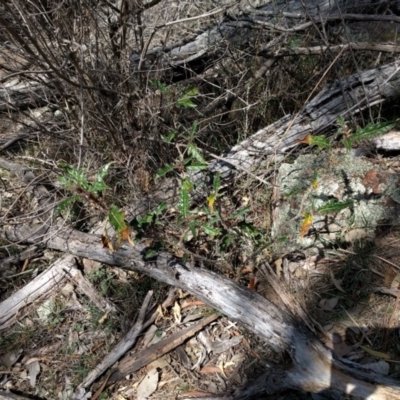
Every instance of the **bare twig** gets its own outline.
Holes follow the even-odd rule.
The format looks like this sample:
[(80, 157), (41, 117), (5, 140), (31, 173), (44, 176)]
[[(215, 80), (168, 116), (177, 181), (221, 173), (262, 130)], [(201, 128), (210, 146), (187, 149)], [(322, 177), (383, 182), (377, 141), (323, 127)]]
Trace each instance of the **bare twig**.
[(182, 344), (188, 339), (193, 336), (207, 325), (219, 318), (219, 314), (213, 314), (210, 316), (206, 317), (197, 323), (187, 328), (175, 333), (163, 340), (162, 340), (135, 354), (133, 358), (129, 356), (119, 364), (109, 379), (108, 384), (114, 383), (121, 379), (125, 376), (136, 371), (161, 357)]
[(207, 18), (208, 17), (221, 13), (234, 6), (238, 3), (234, 2), (221, 7), (220, 7), (213, 11), (199, 15), (192, 17), (180, 19), (178, 20), (165, 23), (166, 24), (158, 25), (156, 28), (158, 29), (169, 26), (185, 22), (190, 21)]
[(124, 354), (132, 347), (142, 330), (144, 323), (145, 316), (151, 300), (154, 291), (149, 291), (146, 296), (144, 300), (141, 308), (136, 322), (130, 330), (125, 336), (109, 354), (91, 371), (89, 373), (85, 379), (77, 388), (86, 388), (90, 386), (98, 377), (118, 360)]

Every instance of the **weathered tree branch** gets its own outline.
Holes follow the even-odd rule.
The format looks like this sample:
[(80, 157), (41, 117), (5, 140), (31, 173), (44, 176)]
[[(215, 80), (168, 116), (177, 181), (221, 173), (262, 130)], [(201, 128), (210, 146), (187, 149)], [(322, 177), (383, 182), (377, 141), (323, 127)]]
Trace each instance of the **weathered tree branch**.
[[(72, 230), (55, 231), (55, 228), (50, 230), (47, 243), (47, 247), (123, 268), (135, 270), (146, 274), (156, 279), (187, 291), (231, 318), (243, 324), (251, 331), (267, 340), (273, 348), (280, 351), (286, 350), (292, 358), (293, 366), (284, 373), (284, 378), (290, 387), (315, 392), (327, 389), (332, 387), (344, 394), (351, 394), (356, 397), (364, 399), (373, 394), (375, 399), (392, 399), (400, 395), (399, 382), (364, 369), (356, 364), (343, 360), (334, 359), (331, 352), (321, 344), (313, 334), (299, 321), (261, 296), (227, 279), (205, 269), (195, 267), (188, 263), (183, 263), (167, 253), (160, 253), (150, 260), (146, 260), (147, 247), (141, 244), (133, 248), (124, 244), (118, 251), (111, 253), (102, 247), (100, 237)], [(235, 399), (251, 398), (241, 391), (239, 395), (233, 395)]]

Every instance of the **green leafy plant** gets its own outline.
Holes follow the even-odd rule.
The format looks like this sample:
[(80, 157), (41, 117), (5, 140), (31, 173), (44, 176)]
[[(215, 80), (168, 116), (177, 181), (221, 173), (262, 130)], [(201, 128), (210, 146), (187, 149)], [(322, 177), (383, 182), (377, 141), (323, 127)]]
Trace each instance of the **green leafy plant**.
[[(107, 208), (97, 196), (104, 190), (109, 188), (104, 181), (104, 179), (112, 163), (109, 163), (100, 168), (96, 175), (95, 182), (90, 182), (83, 171), (72, 166), (63, 163), (59, 165), (64, 174), (59, 179), (60, 183), (66, 188), (74, 192), (74, 194), (64, 199), (58, 206), (56, 211), (60, 212), (73, 205), (74, 201), (80, 201), (87, 200), (99, 205), (102, 210), (106, 212)], [(128, 241), (132, 246), (134, 244), (130, 236), (130, 229), (126, 223), (124, 217), (124, 212), (120, 210), (114, 205), (109, 209), (108, 216), (109, 222), (117, 234), (118, 244), (123, 240)], [(105, 236), (103, 236), (103, 244), (113, 250), (112, 242)]]
[(198, 106), (191, 100), (199, 94), (198, 88), (192, 88), (188, 90), (177, 100), (176, 104), (179, 109), (179, 107), (190, 108), (195, 108)]
[(370, 140), (377, 136), (383, 135), (391, 130), (396, 126), (396, 122), (383, 122), (381, 123), (369, 124), (364, 128), (360, 128), (356, 130), (353, 134), (343, 140), (343, 143), (347, 150), (349, 151), (354, 144), (360, 144), (364, 140)]
[(176, 135), (176, 131), (172, 130), (168, 135), (169, 136), (165, 136), (161, 135), (161, 138), (167, 143), (171, 143), (175, 137)]
[(182, 182), (180, 190), (180, 199), (178, 205), (178, 209), (180, 212), (180, 218), (185, 219), (189, 213), (189, 192), (193, 189), (193, 185), (189, 179), (185, 178)]
[(342, 137), (342, 141), (345, 148), (350, 151), (353, 145), (358, 144), (365, 140), (370, 140), (380, 135), (382, 135), (388, 132), (394, 128), (397, 122), (398, 121), (381, 122), (377, 123), (369, 124), (363, 128), (358, 128), (353, 134), (351, 131), (343, 117), (339, 116), (337, 120), (339, 127), (337, 135)]
[(326, 149), (330, 150), (332, 147), (331, 141), (327, 138), (324, 136), (318, 136), (320, 135), (315, 136), (311, 135), (307, 135), (306, 137), (300, 140), (299, 141), (299, 142), (307, 144), (311, 146), (316, 146), (320, 149)]
[(136, 218), (131, 222), (131, 226), (135, 229), (138, 237), (141, 237), (146, 229), (153, 225), (160, 225), (161, 223), (160, 218), (167, 206), (167, 203), (164, 202), (157, 206), (155, 210), (149, 212), (143, 217)]
[(353, 201), (340, 201), (333, 199), (331, 199), (328, 203), (318, 208), (318, 212), (324, 214), (337, 213), (347, 208), (351, 208), (355, 205)]
[(219, 192), (221, 183), (220, 177), (220, 173), (216, 173), (215, 177), (214, 175), (213, 186), (213, 190), (211, 194), (209, 195), (207, 199), (208, 203), (208, 207), (211, 212), (213, 212), (214, 208), (214, 204)]
[(97, 194), (106, 189), (111, 189), (104, 183), (104, 178), (108, 172), (109, 168), (112, 163), (109, 163), (100, 168), (96, 176), (96, 180), (93, 182), (89, 182), (84, 173), (81, 169), (77, 169), (70, 165), (64, 163), (60, 163), (59, 166), (63, 171), (64, 175), (59, 178), (59, 181), (65, 188), (70, 189), (75, 185), (77, 185), (88, 192)]
[(151, 79), (150, 82), (159, 90), (163, 93), (168, 94), (170, 93), (170, 91), (168, 87), (163, 83), (155, 79)]
[(61, 162), (58, 167), (63, 171), (63, 175), (59, 178), (59, 182), (68, 190), (72, 191), (73, 195), (62, 200), (58, 205), (56, 209), (56, 213), (59, 213), (69, 208), (77, 201), (83, 202), (85, 200), (91, 201), (102, 208), (104, 207), (98, 196), (103, 190), (110, 189), (104, 181), (104, 179), (112, 163), (109, 163), (100, 168), (96, 175), (96, 180), (90, 183), (82, 169), (78, 169), (70, 165)]

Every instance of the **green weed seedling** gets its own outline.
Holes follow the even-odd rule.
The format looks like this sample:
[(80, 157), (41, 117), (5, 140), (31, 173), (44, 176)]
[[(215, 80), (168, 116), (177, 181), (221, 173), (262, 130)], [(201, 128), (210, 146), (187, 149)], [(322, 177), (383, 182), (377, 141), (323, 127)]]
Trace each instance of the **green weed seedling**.
[(181, 97), (177, 100), (176, 104), (178, 108), (182, 107), (187, 108), (195, 108), (198, 106), (194, 103), (193, 103), (192, 99), (197, 96), (199, 92), (198, 88), (195, 87), (190, 89), (183, 93)]
[(161, 92), (167, 94), (171, 93), (170, 92), (169, 88), (163, 83), (155, 79), (151, 79), (150, 82)]
[(58, 205), (55, 212), (58, 214), (71, 207), (74, 202), (78, 201), (82, 202), (86, 199), (89, 199), (99, 204), (99, 200), (97, 197), (103, 190), (110, 189), (104, 182), (104, 178), (108, 172), (109, 168), (112, 163), (109, 163), (100, 168), (97, 174), (95, 182), (89, 182), (83, 170), (64, 163), (60, 163), (59, 166), (63, 172), (63, 175), (59, 178), (59, 182), (68, 190), (74, 192), (74, 194), (62, 200)]
[(318, 212), (322, 214), (338, 213), (343, 210), (347, 208), (351, 208), (355, 205), (353, 201), (340, 201), (333, 199), (330, 200), (330, 201), (319, 208), (318, 207)]
[(381, 122), (377, 123), (369, 124), (364, 128), (359, 128), (352, 134), (343, 117), (339, 116), (337, 119), (339, 126), (338, 135), (342, 137), (342, 142), (347, 151), (350, 151), (353, 145), (359, 145), (362, 141), (369, 140), (386, 133), (393, 129), (398, 121)]

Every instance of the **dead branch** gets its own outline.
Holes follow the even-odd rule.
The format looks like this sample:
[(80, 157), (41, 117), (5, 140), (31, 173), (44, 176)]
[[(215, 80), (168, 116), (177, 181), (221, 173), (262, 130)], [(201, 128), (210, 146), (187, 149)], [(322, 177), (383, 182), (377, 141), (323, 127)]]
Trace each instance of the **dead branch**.
[(136, 322), (133, 326), (120, 342), (114, 348), (93, 370), (89, 372), (84, 381), (78, 386), (78, 390), (81, 388), (87, 388), (105, 371), (117, 361), (132, 347), (143, 328), (145, 316), (153, 294), (153, 291), (149, 291), (144, 300)]
[(267, 49), (266, 51), (260, 50), (261, 54), (267, 57), (280, 57), (284, 56), (305, 55), (321, 55), (329, 51), (334, 53), (341, 52), (351, 49), (355, 50), (359, 50), (366, 51), (364, 50), (382, 52), (395, 53), (400, 52), (400, 46), (388, 44), (384, 44), (364, 42), (352, 42), (350, 43), (337, 45), (325, 46), (300, 47), (288, 48), (282, 48), (277, 51)]
[(117, 367), (112, 370), (111, 375), (106, 385), (110, 385), (117, 382), (127, 375), (134, 372), (156, 360), (184, 343), (188, 339), (193, 336), (209, 324), (219, 318), (218, 314), (212, 314), (212, 315), (204, 318), (200, 321), (182, 330), (181, 330), (141, 351), (138, 352), (132, 356), (128, 356), (123, 359)]
[(49, 294), (57, 287), (63, 284), (67, 274), (73, 275), (73, 270), (78, 271), (74, 268), (76, 263), (73, 257), (68, 255), (54, 263), (52, 267), (48, 269), (43, 273), (38, 276), (21, 289), (16, 292), (0, 304), (0, 330), (6, 329), (14, 323), (20, 310), (33, 302)]
[[(145, 259), (148, 248), (140, 243), (134, 248), (124, 244), (117, 252), (112, 253), (103, 248), (99, 237), (72, 230), (50, 232), (47, 247), (123, 268), (136, 270), (164, 282), (189, 292), (229, 317), (241, 323), (254, 333), (263, 337), (276, 350), (286, 349), (293, 361), (293, 366), (285, 372), (283, 381), (290, 387), (313, 392), (334, 388), (344, 394), (350, 394), (359, 398), (366, 398), (373, 393), (375, 399), (390, 399), (400, 396), (400, 391), (396, 380), (382, 376), (345, 360), (337, 360), (333, 358), (331, 351), (321, 344), (311, 332), (299, 321), (261, 296), (227, 279), (207, 270), (196, 268), (188, 263), (183, 263), (167, 253), (160, 253), (149, 261)], [(242, 395), (233, 398), (243, 399), (248, 397)]]
[(4, 268), (12, 264), (16, 264), (22, 261), (41, 256), (42, 254), (42, 249), (41, 249), (37, 246), (32, 246), (18, 254), (10, 256), (5, 258), (0, 261), (0, 269)]

